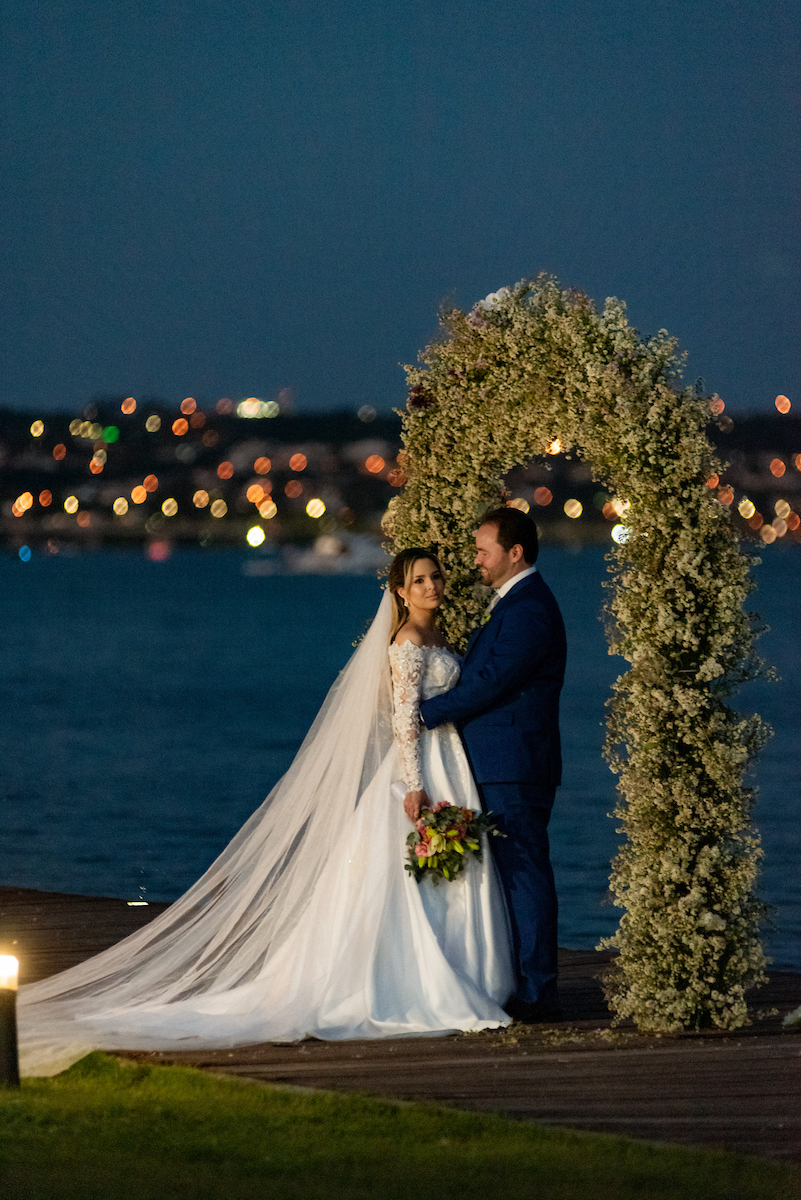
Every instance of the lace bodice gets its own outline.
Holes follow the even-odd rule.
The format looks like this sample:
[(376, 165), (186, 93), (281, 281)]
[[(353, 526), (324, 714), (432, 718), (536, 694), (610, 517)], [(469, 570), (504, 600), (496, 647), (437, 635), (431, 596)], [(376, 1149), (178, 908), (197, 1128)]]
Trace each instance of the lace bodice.
[(420, 701), (449, 690), (457, 681), (460, 669), (458, 657), (448, 650), (438, 647), (419, 647), (409, 640), (400, 645), (392, 644), (389, 650), (393, 692), (393, 731), (400, 750), (407, 790), (418, 791), (423, 789), (421, 761), (419, 741), (421, 730), (419, 707)]

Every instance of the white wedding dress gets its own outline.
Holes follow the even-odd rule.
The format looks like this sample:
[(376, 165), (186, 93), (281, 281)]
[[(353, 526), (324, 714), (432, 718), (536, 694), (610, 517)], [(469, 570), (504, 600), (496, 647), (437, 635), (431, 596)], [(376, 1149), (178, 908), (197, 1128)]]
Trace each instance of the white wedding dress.
[(452, 687), (459, 675), (458, 660), (445, 649), (391, 646), (388, 666), (389, 598), (386, 594), (372, 627), (332, 689), (288, 773), (203, 877), (152, 923), (101, 954), (65, 972), (19, 989), (20, 1066), (24, 1075), (54, 1074), (92, 1049), (164, 1050), (222, 1048), (315, 1037), (329, 1040), (417, 1035), (505, 1026), (510, 1020), (502, 1008), (515, 983), (508, 919), (501, 889), (486, 844), (481, 864), (472, 857), (461, 876), (449, 883), (416, 882), (404, 869), (409, 822), (402, 809), (405, 791), (424, 785), (432, 802), (445, 801), (478, 809), (479, 800), (460, 740), (453, 726), (419, 731), (419, 701)]

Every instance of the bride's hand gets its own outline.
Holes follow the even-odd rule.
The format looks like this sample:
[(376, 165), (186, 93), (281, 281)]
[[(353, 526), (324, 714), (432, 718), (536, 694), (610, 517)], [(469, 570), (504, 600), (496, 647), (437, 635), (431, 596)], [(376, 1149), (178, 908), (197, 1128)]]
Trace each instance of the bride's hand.
[(409, 791), (406, 795), (404, 802), (404, 810), (410, 821), (415, 822), (418, 820), (421, 808), (430, 807), (430, 801), (424, 789), (417, 791)]

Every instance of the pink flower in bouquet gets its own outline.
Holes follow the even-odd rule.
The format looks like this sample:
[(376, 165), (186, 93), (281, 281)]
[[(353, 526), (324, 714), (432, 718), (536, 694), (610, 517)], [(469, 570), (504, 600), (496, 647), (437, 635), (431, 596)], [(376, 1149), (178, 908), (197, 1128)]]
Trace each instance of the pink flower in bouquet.
[(421, 842), (414, 846), (414, 854), (419, 858), (430, 856), (431, 851), (429, 845), (425, 842)]
[(432, 810), (435, 814), (451, 806), (445, 800), (434, 805)]

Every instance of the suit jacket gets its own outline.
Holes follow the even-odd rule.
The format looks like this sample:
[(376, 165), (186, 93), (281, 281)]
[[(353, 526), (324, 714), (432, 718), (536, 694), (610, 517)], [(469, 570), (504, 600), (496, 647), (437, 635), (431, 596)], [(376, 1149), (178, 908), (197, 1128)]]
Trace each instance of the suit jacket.
[(494, 606), (489, 619), (473, 633), (466, 652), (459, 681), (453, 689), (422, 702), (420, 712), (428, 729), (449, 721), (457, 724), (478, 783), (523, 782), (552, 788), (561, 782), (561, 757), (558, 712), (566, 658), (565, 628), (556, 600), (538, 571), (516, 585)]

